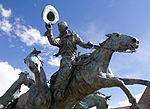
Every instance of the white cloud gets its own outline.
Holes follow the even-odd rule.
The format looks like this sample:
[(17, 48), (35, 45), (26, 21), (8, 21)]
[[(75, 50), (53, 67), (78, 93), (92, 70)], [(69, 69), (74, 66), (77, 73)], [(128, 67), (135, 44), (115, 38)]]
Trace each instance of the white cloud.
[(1, 20), (0, 21), (0, 29), (8, 34), (10, 34), (10, 33), (12, 30), (12, 26), (9, 21), (10, 20), (3, 19)]
[(123, 100), (125, 101), (120, 101), (117, 103), (119, 106), (120, 107), (127, 106), (131, 105), (128, 100)]
[(39, 30), (36, 29), (31, 27), (32, 26), (27, 27), (24, 25), (16, 24), (16, 30), (14, 30), (15, 34), (19, 37), (22, 42), (23, 42), (28, 46), (34, 45), (35, 44), (44, 45), (48, 45), (49, 43), (46, 37), (42, 37)]
[(55, 66), (60, 66), (60, 58), (55, 57), (57, 58), (53, 58), (53, 56), (50, 56), (50, 58), (48, 62), (48, 64)]
[[(131, 105), (128, 100), (122, 100), (124, 101), (120, 101), (117, 103), (119, 106), (120, 107), (127, 106)], [(136, 95), (135, 96), (137, 103), (140, 99), (143, 93), (140, 93)]]
[(11, 10), (12, 9), (5, 10), (7, 9), (4, 9), (2, 4), (0, 4), (0, 12), (2, 16), (6, 18), (10, 17), (11, 13), (12, 13)]
[(12, 48), (16, 46), (12, 44), (11, 44), (10, 43), (9, 48)]
[(12, 38), (17, 38), (15, 37), (14, 36), (14, 32), (16, 36), (20, 38), (20, 40), (28, 46), (31, 46), (37, 44), (43, 46), (43, 47), (48, 46), (49, 46), (49, 41), (48, 43), (47, 37), (45, 37), (41, 36), (40, 31), (35, 28), (33, 28), (33, 27), (29, 25), (30, 26), (26, 26), (24, 22), (24, 19), (17, 17), (13, 18), (15, 17), (12, 17), (13, 20), (11, 21), (15, 21), (10, 23), (10, 22), (9, 18), (11, 14), (11, 9), (7, 10), (3, 8), (2, 4), (0, 4), (0, 14), (2, 15), (2, 19), (0, 21), (0, 31), (1, 29), (4, 33), (8, 34), (8, 36)]
[[(18, 79), (19, 75), (17, 74), (21, 73), (21, 70), (16, 68), (13, 68), (10, 64), (9, 66), (8, 62), (0, 62), (0, 78), (1, 76), (0, 83), (0, 96), (2, 96), (14, 82)], [(28, 89), (28, 88), (24, 86), (21, 88), (21, 92), (23, 93), (27, 91)]]

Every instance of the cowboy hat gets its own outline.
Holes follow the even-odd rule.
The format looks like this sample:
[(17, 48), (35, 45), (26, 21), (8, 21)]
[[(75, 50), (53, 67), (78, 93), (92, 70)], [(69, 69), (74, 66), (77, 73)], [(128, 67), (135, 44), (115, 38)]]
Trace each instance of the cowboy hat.
[(57, 23), (59, 19), (59, 15), (56, 9), (51, 5), (47, 5), (47, 7), (46, 5), (42, 12), (42, 17), (44, 21), (48, 24), (56, 24)]

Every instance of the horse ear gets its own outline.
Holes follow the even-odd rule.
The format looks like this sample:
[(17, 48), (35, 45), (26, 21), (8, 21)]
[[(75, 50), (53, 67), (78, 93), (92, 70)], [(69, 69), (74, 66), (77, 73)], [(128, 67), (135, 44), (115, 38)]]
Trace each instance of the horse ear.
[(93, 45), (94, 49), (99, 49), (101, 47), (98, 45), (94, 45), (94, 47)]
[(111, 34), (105, 34), (106, 37), (111, 37)]
[(106, 96), (106, 100), (107, 98), (109, 100), (112, 95), (108, 96)]
[(36, 48), (33, 48), (33, 49), (32, 53), (37, 55), (41, 53), (41, 51), (37, 51)]
[(118, 32), (113, 33), (118, 37), (120, 36), (120, 33)]

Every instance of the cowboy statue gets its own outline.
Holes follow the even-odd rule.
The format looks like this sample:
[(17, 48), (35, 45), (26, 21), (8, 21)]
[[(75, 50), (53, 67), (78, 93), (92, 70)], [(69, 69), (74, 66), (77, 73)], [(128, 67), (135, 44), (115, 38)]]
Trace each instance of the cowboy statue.
[(82, 41), (78, 34), (75, 33), (68, 30), (67, 22), (63, 21), (59, 23), (58, 24), (58, 29), (60, 33), (58, 37), (57, 38), (53, 38), (52, 27), (52, 25), (50, 24), (48, 25), (47, 23), (46, 26), (47, 32), (45, 34), (47, 37), (50, 44), (55, 46), (59, 47), (59, 52), (54, 56), (59, 56), (60, 54), (62, 58), (60, 64), (60, 69), (58, 70), (56, 75), (57, 75), (54, 86), (54, 97), (58, 99), (62, 99), (64, 95), (64, 93), (70, 78), (72, 70), (72, 64), (75, 59), (76, 59), (77, 55), (77, 45), (81, 46), (81, 47), (89, 49), (93, 47), (93, 44), (91, 42), (85, 43)]
[(67, 22), (63, 21), (59, 23), (58, 24), (58, 29), (60, 33), (58, 37), (54, 38), (53, 37), (52, 28), (52, 24), (56, 24), (59, 19), (59, 15), (57, 11), (53, 6), (49, 5), (47, 5), (43, 10), (42, 15), (43, 19), (46, 23), (46, 26), (47, 32), (45, 32), (45, 36), (47, 36), (48, 40), (51, 45), (59, 47), (59, 52), (56, 54), (55, 55), (56, 57), (60, 55), (61, 55), (62, 58), (60, 64), (60, 68), (57, 72), (53, 74), (50, 81), (51, 85), (51, 88), (53, 85), (53, 88), (51, 89), (55, 98), (58, 99), (62, 99), (64, 95), (65, 90), (67, 86), (72, 73), (73, 62), (74, 62), (77, 56), (77, 45), (78, 45), (84, 48), (88, 48), (89, 49), (93, 47), (93, 45), (91, 42), (85, 43), (82, 41), (78, 34), (75, 33), (68, 30)]

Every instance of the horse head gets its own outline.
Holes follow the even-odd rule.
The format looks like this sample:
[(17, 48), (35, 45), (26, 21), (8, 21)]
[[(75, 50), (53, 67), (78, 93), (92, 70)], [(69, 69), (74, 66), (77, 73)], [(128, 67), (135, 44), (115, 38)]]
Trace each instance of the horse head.
[(130, 50), (130, 52), (135, 52), (138, 47), (139, 43), (139, 40), (134, 37), (119, 33), (111, 33), (113, 34), (109, 34), (105, 35), (109, 38), (107, 40), (102, 43), (100, 43), (100, 46), (104, 48), (109, 49), (113, 51), (120, 52), (127, 52), (127, 50)]
[(28, 72), (24, 71), (26, 72), (21, 72), (19, 75), (19, 81), (20, 79), (22, 83), (27, 86), (30, 87), (34, 84), (34, 80), (32, 74), (31, 76)]
[(108, 99), (109, 101), (111, 96), (107, 96), (98, 91), (96, 91), (95, 93), (94, 91), (94, 96), (98, 99), (95, 101), (98, 101), (97, 105), (96, 103), (97, 109), (108, 109)]
[(40, 60), (38, 56), (39, 53), (41, 53), (41, 51), (37, 51), (35, 47), (32, 52), (24, 59), (24, 62), (29, 68), (33, 73), (40, 73), (41, 69), (43, 66), (43, 61)]
[[(33, 50), (24, 60), (25, 63), (34, 74), (35, 76), (35, 82), (28, 91), (28, 92), (22, 95), (19, 99), (16, 105), (16, 108), (19, 109), (37, 108), (42, 109), (49, 109), (51, 105), (51, 103), (52, 97), (51, 92), (48, 86), (46, 77), (43, 67), (43, 63), (40, 58), (39, 60), (38, 54), (42, 52), (40, 51), (38, 51), (34, 48)], [(27, 72), (20, 74), (20, 78), (24, 79), (24, 77), (29, 76)], [(29, 79), (28, 77), (27, 79)]]

